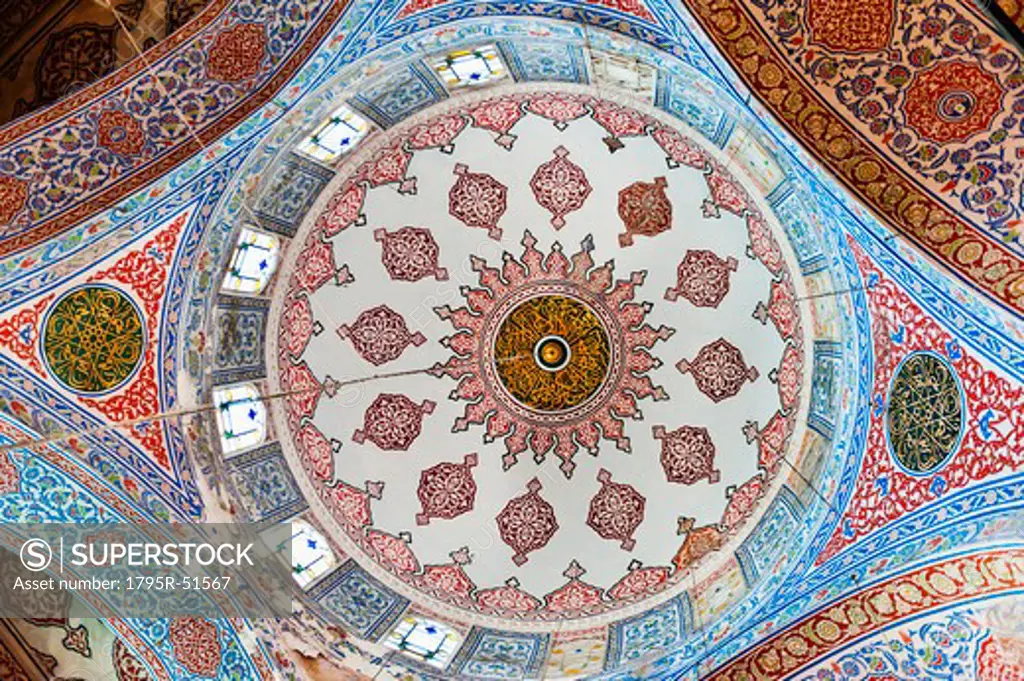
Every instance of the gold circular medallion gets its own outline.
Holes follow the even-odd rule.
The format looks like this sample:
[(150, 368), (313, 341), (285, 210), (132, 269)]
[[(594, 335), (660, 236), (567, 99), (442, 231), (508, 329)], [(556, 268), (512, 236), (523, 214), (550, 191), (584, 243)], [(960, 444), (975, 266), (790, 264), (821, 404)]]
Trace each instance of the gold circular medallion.
[(595, 312), (585, 302), (561, 295), (542, 295), (528, 299), (512, 309), (501, 323), (494, 343), (494, 359), (498, 376), (503, 386), (514, 399), (527, 408), (543, 412), (557, 412), (577, 407), (597, 392), (607, 376), (610, 360), (610, 343), (608, 335)]
[(125, 383), (134, 373), (142, 359), (145, 340), (141, 313), (132, 300), (119, 290), (107, 286), (87, 285), (69, 292), (59, 299), (50, 310), (44, 323), (42, 346), (43, 355), (54, 376), (71, 390), (88, 394), (99, 394), (113, 390)]

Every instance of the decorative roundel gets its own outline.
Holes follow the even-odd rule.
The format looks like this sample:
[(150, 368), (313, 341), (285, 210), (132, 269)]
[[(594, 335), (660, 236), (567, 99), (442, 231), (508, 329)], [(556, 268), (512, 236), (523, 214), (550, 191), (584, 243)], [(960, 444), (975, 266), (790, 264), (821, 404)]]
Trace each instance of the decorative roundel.
[(135, 372), (142, 360), (145, 341), (144, 324), (140, 310), (130, 298), (116, 288), (100, 285), (86, 285), (67, 292), (54, 305), (47, 314), (42, 330), (42, 353), (49, 368), (55, 377), (71, 390), (88, 394), (100, 394), (114, 390), (124, 384)]
[(503, 320), (495, 337), (493, 359), (498, 377), (511, 396), (526, 407), (545, 412), (560, 411), (578, 406), (594, 395), (607, 377), (610, 360), (609, 336), (592, 308), (582, 301), (561, 295), (541, 295), (519, 303)]
[(920, 352), (908, 356), (898, 368), (890, 391), (886, 423), (887, 438), (894, 456), (904, 469), (915, 474), (931, 473), (943, 465), (955, 451), (964, 427), (964, 395), (952, 368), (944, 359), (930, 352)]
[(958, 90), (954, 90), (944, 94), (938, 101), (937, 108), (939, 116), (944, 120), (950, 122), (957, 122), (966, 118), (973, 112), (976, 107), (976, 99), (972, 92)]

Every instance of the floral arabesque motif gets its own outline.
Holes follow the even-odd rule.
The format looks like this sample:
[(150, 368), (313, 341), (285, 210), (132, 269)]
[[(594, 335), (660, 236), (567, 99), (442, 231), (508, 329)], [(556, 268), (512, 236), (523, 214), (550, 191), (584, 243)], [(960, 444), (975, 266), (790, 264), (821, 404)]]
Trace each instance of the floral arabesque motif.
[(100, 115), (97, 124), (97, 140), (98, 144), (122, 156), (132, 156), (140, 153), (145, 145), (146, 137), (139, 122), (131, 115), (119, 109), (107, 109)]
[(635, 540), (631, 537), (643, 520), (646, 500), (635, 488), (627, 484), (613, 482), (609, 471), (601, 469), (597, 477), (602, 489), (591, 499), (587, 520), (587, 525), (603, 538), (619, 541), (622, 549), (630, 551), (635, 547)]
[(557, 530), (559, 526), (555, 516), (553, 507), (539, 495), (542, 485), (536, 477), (528, 483), (526, 493), (509, 501), (496, 518), (501, 539), (515, 552), (511, 560), (517, 565), (522, 565), (528, 561), (527, 554), (545, 546)]
[(726, 340), (721, 338), (704, 346), (693, 361), (683, 359), (676, 365), (680, 372), (692, 374), (699, 390), (716, 403), (736, 395), (746, 381), (754, 382), (760, 373), (755, 367), (746, 365), (740, 350)]
[(447, 270), (438, 264), (439, 248), (428, 229), (406, 226), (394, 232), (388, 232), (382, 228), (374, 231), (374, 239), (382, 244), (382, 263), (393, 280), (402, 281), (416, 281), (431, 276), (440, 281), (446, 280), (448, 276)]
[[(570, 478), (575, 465), (572, 460), (581, 445), (594, 454), (602, 437), (615, 443), (621, 451), (630, 451), (629, 439), (625, 434), (624, 418), (639, 413), (638, 401), (645, 398), (666, 399), (663, 389), (654, 385), (647, 373), (662, 363), (648, 352), (655, 342), (669, 338), (674, 331), (664, 326), (656, 329), (643, 322), (650, 307), (633, 299), (646, 274), (635, 271), (628, 280), (614, 281), (612, 263), (596, 266), (591, 255), (593, 244), (589, 237), (583, 242), (581, 250), (568, 259), (557, 246), (547, 257), (535, 248), (536, 239), (527, 231), (522, 241), (524, 249), (521, 258), (506, 257), (500, 271), (474, 255), (471, 261), (473, 270), (479, 273), (482, 288), (465, 290), (467, 307), (456, 309), (446, 306), (435, 309), (441, 318), (450, 320), (458, 332), (441, 341), (455, 352), (447, 362), (433, 366), (431, 374), (459, 381), (452, 397), (468, 401), (464, 414), (454, 422), (454, 431), (466, 430), (471, 424), (486, 425), (486, 440), (504, 438), (507, 452), (502, 461), (507, 469), (516, 463), (518, 454), (531, 447), (538, 462), (551, 450), (562, 460), (561, 469)], [(563, 413), (549, 413), (508, 398), (495, 366), (493, 348), (503, 315), (494, 311), (514, 308), (519, 302), (542, 294), (577, 299), (583, 291), (589, 301), (586, 308), (599, 318), (614, 351), (604, 379), (592, 396)]]
[(565, 225), (565, 217), (568, 213), (580, 209), (591, 192), (591, 187), (582, 168), (568, 160), (569, 153), (564, 147), (560, 146), (554, 150), (554, 157), (537, 168), (530, 182), (530, 186), (538, 203), (552, 214), (551, 224), (558, 230)]
[(6, 225), (19, 213), (24, 206), (28, 198), (28, 183), (9, 176), (0, 175), (0, 225)]
[(507, 187), (487, 173), (472, 173), (464, 164), (457, 164), (454, 170), (457, 179), (449, 193), (449, 213), (469, 227), (485, 229), (491, 238), (500, 239), (502, 231), (498, 226), (498, 222), (506, 210)]
[(416, 517), (417, 525), (427, 525), (431, 518), (451, 519), (470, 511), (473, 507), (477, 489), (471, 469), (477, 465), (477, 455), (473, 453), (465, 456), (462, 464), (445, 462), (440, 463), (426, 470), (421, 473), (417, 495), (423, 509)]
[[(970, 220), (989, 229), (996, 238), (1012, 237), (1010, 222), (1021, 218), (1020, 194), (1024, 172), (1011, 140), (1024, 133), (1020, 112), (1024, 107), (1024, 81), (1019, 74), (1024, 63), (1020, 54), (1006, 47), (961, 9), (950, 3), (909, 3), (895, 13), (892, 42), (881, 43), (881, 33), (870, 39), (872, 50), (851, 52), (825, 49), (809, 40), (798, 17), (805, 16), (813, 39), (816, 8), (827, 4), (835, 20), (845, 26), (847, 49), (856, 35), (867, 38), (850, 27), (849, 20), (871, 7), (876, 22), (885, 17), (893, 3), (842, 2), (838, 0), (784, 0), (763, 5), (764, 25), (777, 46), (814, 87), (820, 88), (849, 112), (869, 138), (932, 189), (949, 197), (948, 204), (954, 211), (966, 210)], [(859, 170), (861, 175), (879, 170), (876, 165)], [(1004, 92), (1014, 92), (1009, 102), (1003, 102)]]
[(357, 353), (365, 360), (376, 366), (398, 359), (409, 345), (418, 346), (427, 341), (421, 332), (410, 333), (403, 317), (386, 305), (379, 305), (361, 313), (351, 325), (342, 325), (336, 330), (340, 338), (350, 340)]
[(173, 648), (174, 658), (188, 671), (199, 676), (208, 677), (216, 677), (221, 661), (222, 650), (216, 625), (210, 621), (202, 618), (189, 617), (172, 619), (169, 629), (169, 638)]
[(435, 404), (427, 399), (421, 405), (417, 405), (404, 395), (384, 393), (378, 396), (365, 413), (363, 428), (356, 431), (353, 436), (353, 441), (360, 444), (369, 439), (382, 450), (405, 451), (420, 434), (423, 417), (433, 412)]
[(266, 32), (262, 24), (250, 23), (241, 23), (219, 34), (210, 50), (206, 65), (207, 74), (210, 78), (226, 82), (235, 82), (254, 77), (258, 72), (266, 50), (267, 39)]

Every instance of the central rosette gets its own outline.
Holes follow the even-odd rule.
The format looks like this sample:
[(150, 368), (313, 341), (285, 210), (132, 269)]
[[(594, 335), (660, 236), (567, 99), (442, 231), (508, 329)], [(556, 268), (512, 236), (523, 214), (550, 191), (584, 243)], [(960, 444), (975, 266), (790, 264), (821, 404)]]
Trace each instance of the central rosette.
[(523, 253), (518, 258), (506, 253), (500, 267), (491, 267), (481, 258), (471, 257), (472, 267), (480, 275), (480, 288), (463, 287), (467, 307), (455, 309), (446, 306), (435, 310), (456, 327), (457, 332), (441, 341), (455, 353), (446, 363), (435, 365), (430, 373), (459, 381), (451, 397), (468, 401), (464, 415), (456, 419), (452, 432), (465, 431), (471, 424), (485, 427), (485, 442), (503, 438), (507, 447), (503, 462), (506, 469), (515, 464), (519, 454), (530, 448), (538, 464), (552, 450), (562, 461), (560, 468), (570, 478), (575, 467), (572, 458), (581, 447), (596, 455), (602, 440), (611, 440), (620, 451), (631, 451), (623, 419), (639, 416), (638, 399), (665, 399), (665, 392), (646, 375), (662, 363), (648, 352), (654, 343), (673, 334), (668, 327), (653, 328), (644, 322), (651, 305), (634, 301), (635, 290), (644, 283), (644, 272), (632, 272), (628, 279), (615, 280), (612, 262), (597, 266), (591, 256), (594, 241), (588, 236), (580, 250), (568, 258), (556, 242), (546, 255), (536, 248), (536, 239), (527, 231), (522, 239)]
[(562, 295), (540, 295), (519, 303), (502, 320), (495, 338), (494, 349), (495, 369), (501, 383), (513, 398), (527, 408), (543, 412), (558, 412), (576, 407), (584, 403), (596, 393), (608, 374), (611, 358), (609, 335), (594, 310), (584, 302)]

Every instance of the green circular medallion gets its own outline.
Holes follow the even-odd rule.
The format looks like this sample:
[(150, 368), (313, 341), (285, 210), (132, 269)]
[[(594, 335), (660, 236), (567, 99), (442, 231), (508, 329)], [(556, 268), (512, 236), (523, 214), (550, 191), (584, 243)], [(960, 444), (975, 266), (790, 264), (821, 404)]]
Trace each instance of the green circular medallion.
[(104, 393), (118, 388), (132, 376), (142, 359), (144, 342), (144, 327), (140, 311), (130, 298), (116, 289), (98, 285), (87, 285), (68, 292), (56, 302), (46, 317), (42, 337), (43, 355), (52, 373), (67, 387), (77, 392), (92, 394)]
[(889, 396), (886, 423), (888, 439), (894, 456), (904, 469), (914, 474), (926, 474), (940, 467), (954, 453), (964, 427), (963, 396), (957, 379), (948, 363), (932, 353), (920, 352), (909, 356), (898, 368)]

